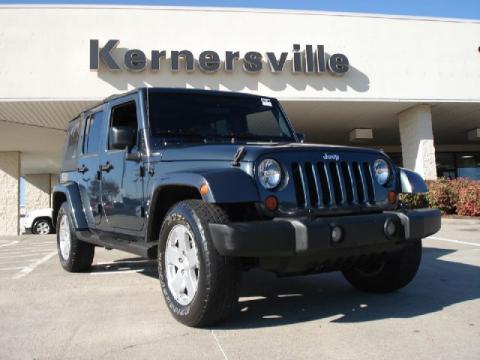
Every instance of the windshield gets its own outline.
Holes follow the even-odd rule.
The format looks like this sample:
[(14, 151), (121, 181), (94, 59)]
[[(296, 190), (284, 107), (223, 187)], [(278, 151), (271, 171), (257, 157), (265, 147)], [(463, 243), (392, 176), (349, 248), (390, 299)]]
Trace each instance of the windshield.
[(291, 130), (276, 101), (267, 98), (227, 95), (190, 93), (171, 93), (150, 91), (148, 96), (150, 129), (154, 147), (159, 141), (194, 142), (291, 142), (295, 141)]

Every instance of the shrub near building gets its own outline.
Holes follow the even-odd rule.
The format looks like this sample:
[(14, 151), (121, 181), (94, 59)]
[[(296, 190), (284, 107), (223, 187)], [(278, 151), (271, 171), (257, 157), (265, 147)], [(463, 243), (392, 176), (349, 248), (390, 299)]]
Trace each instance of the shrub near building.
[(480, 181), (471, 180), (463, 178), (452, 179), (440, 178), (440, 180), (428, 182), (429, 192), (425, 194), (404, 194), (400, 199), (403, 206), (407, 208), (421, 208), (427, 206), (438, 208), (444, 214), (456, 214), (464, 216), (480, 216)]
[(427, 199), (430, 206), (437, 208), (445, 214), (454, 214), (457, 212), (458, 196), (458, 190), (463, 186), (464, 180), (460, 179), (449, 180), (449, 179), (442, 178), (428, 184), (429, 186), (429, 191), (427, 194)]
[(458, 196), (457, 211), (458, 215), (469, 216), (480, 216), (480, 181), (467, 181), (465, 185), (458, 189)]

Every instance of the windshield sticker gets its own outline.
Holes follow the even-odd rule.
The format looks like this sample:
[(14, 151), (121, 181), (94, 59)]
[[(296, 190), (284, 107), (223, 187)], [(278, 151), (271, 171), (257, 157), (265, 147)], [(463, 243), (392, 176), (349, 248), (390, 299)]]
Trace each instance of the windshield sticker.
[(265, 98), (261, 98), (262, 105), (265, 106), (272, 107), (272, 104), (270, 99)]

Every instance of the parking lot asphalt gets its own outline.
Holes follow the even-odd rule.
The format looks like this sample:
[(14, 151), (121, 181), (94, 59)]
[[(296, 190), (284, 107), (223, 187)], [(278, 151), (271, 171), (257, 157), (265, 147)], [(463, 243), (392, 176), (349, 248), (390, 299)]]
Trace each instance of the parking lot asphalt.
[(304, 277), (277, 278), (269, 273), (254, 271), (245, 274), (238, 310), (227, 323), (205, 329), (192, 329), (177, 323), (171, 316), (163, 300), (157, 279), (156, 264), (120, 251), (109, 251), (97, 248), (91, 273), (71, 274), (61, 270), (56, 253), (55, 235), (0, 238), (0, 359), (268, 359), (480, 359), (480, 221), (446, 219), (440, 233), (424, 241), (423, 261), (417, 277), (409, 286), (395, 293), (379, 295), (363, 293), (352, 288), (339, 273), (313, 275)]

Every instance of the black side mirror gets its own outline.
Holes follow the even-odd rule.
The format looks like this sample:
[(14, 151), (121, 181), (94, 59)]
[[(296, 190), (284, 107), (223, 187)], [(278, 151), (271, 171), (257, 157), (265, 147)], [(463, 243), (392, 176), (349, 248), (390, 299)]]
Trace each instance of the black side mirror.
[(303, 133), (296, 133), (296, 136), (301, 143), (303, 143), (305, 140), (305, 134)]
[(130, 127), (126, 126), (119, 126), (115, 127), (111, 127), (109, 133), (109, 139), (110, 149), (118, 150), (129, 149), (135, 145), (136, 139), (136, 131)]

